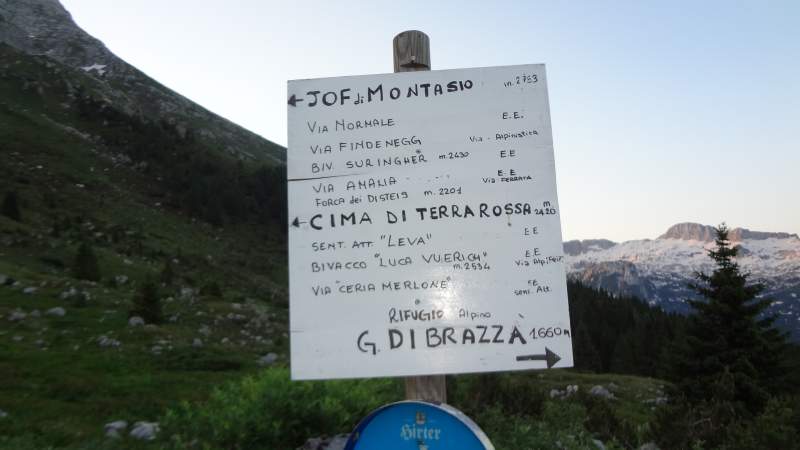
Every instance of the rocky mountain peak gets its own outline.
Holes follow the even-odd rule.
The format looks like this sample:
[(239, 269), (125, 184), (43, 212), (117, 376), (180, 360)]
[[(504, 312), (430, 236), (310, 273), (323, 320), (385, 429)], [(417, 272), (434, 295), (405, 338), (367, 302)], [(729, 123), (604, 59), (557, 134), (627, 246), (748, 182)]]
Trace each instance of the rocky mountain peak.
[(671, 226), (665, 233), (658, 237), (658, 239), (670, 239), (693, 240), (709, 242), (715, 240), (716, 232), (712, 226), (695, 223), (688, 223), (681, 223)]
[(44, 55), (72, 68), (89, 67), (95, 64), (103, 65), (106, 73), (115, 69), (121, 72), (130, 67), (111, 53), (102, 42), (89, 35), (76, 24), (67, 10), (56, 0), (0, 0), (0, 42), (4, 42), (28, 54), (35, 55)]
[(105, 87), (102, 96), (112, 107), (129, 115), (135, 115), (146, 121), (162, 121), (173, 125), (179, 130), (194, 130), (199, 139), (211, 147), (238, 159), (282, 164), (285, 160), (285, 149), (209, 111), (157, 82), (112, 53), (102, 42), (88, 34), (77, 25), (69, 13), (58, 0), (0, 0), (0, 43), (5, 43), (27, 54), (43, 56), (95, 78)]
[(587, 252), (607, 249), (617, 245), (615, 242), (604, 239), (589, 239), (585, 240), (574, 240), (563, 242), (564, 253), (573, 256), (579, 255)]
[[(709, 225), (704, 225), (696, 223), (679, 223), (669, 228), (665, 233), (658, 237), (658, 239), (669, 239), (692, 240), (711, 242), (715, 240), (716, 236), (715, 228)], [(740, 242), (744, 240), (761, 240), (773, 238), (782, 239), (800, 239), (797, 234), (793, 234), (782, 232), (765, 232), (753, 231), (743, 228), (735, 228), (730, 230), (728, 236), (730, 241), (735, 242)]]
[(797, 234), (794, 234), (782, 232), (765, 232), (753, 231), (742, 228), (735, 228), (729, 232), (729, 237), (731, 241), (756, 240), (760, 240), (773, 238), (782, 239), (800, 239)]

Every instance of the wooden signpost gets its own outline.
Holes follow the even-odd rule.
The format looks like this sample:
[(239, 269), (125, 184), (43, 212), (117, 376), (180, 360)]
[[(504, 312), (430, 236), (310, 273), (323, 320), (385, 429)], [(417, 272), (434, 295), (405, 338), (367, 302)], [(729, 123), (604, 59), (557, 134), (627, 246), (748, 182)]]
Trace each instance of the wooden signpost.
[[(393, 40), (393, 50), (394, 72), (431, 71), (430, 44), (429, 38), (425, 33), (415, 30), (410, 30), (398, 34)], [(405, 378), (405, 397), (409, 400), (421, 400), (433, 402), (446, 403), (446, 379), (444, 375), (435, 375), (431, 376), (413, 376)]]

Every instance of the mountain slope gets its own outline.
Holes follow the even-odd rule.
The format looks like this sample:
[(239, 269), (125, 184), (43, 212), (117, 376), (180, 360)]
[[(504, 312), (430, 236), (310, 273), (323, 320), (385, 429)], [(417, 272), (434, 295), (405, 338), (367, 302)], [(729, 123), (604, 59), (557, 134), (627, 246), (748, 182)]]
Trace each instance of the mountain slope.
[[(116, 420), (153, 421), (179, 401), (205, 398), (214, 385), (260, 370), (259, 358), (280, 366), (288, 349), (285, 233), (285, 166), (281, 163), (283, 150), (177, 96), (106, 52), (102, 44), (80, 33), (57, 2), (0, 0), (0, 117), (0, 380), (0, 448), (142, 448), (132, 437), (114, 441), (104, 438), (103, 424)], [(157, 280), (162, 320), (151, 323), (129, 322), (139, 290), (148, 280)], [(79, 280), (77, 254), (85, 244), (96, 257), (100, 281)], [(79, 62), (92, 48), (111, 59), (109, 67), (84, 70)], [(78, 59), (52, 57), (71, 48)], [(35, 40), (36, 33), (47, 34), (49, 40)]]
[[(697, 224), (679, 224), (672, 227), (657, 239), (629, 241), (605, 247), (589, 246), (582, 252), (567, 252), (566, 260), (570, 277), (592, 286), (603, 288), (613, 292), (638, 296), (669, 311), (688, 312), (687, 298), (696, 298), (696, 294), (687, 287), (688, 283), (694, 280), (693, 274), (699, 271), (710, 273), (713, 269), (713, 263), (706, 253), (713, 246), (713, 227)], [(744, 270), (751, 274), (751, 281), (764, 283), (766, 287), (764, 295), (774, 300), (769, 312), (778, 315), (778, 326), (791, 332), (795, 340), (800, 339), (800, 239), (796, 234), (758, 232), (737, 228), (731, 231), (732, 240), (740, 249), (738, 261)], [(574, 243), (569, 248), (577, 248)]]
[(175, 127), (181, 135), (191, 134), (211, 148), (242, 160), (274, 164), (285, 162), (285, 149), (207, 110), (160, 84), (109, 51), (104, 44), (78, 27), (64, 7), (56, 0), (0, 0), (0, 40), (27, 54), (45, 56), (68, 67), (81, 70), (98, 81), (98, 90), (102, 93), (105, 102), (128, 115), (152, 122), (163, 121)]
[[(207, 182), (216, 178), (247, 193), (251, 182), (272, 186), (267, 178), (254, 178), (234, 160), (180, 134), (167, 124), (148, 124), (115, 109), (100, 100), (108, 85), (81, 70), (67, 67), (46, 57), (29, 55), (0, 43), (0, 203), (14, 197), (16, 215), (3, 207), (0, 216), (0, 394), (0, 441), (0, 448), (142, 448), (129, 437), (118, 443), (104, 438), (103, 424), (116, 420), (157, 421), (164, 409), (186, 399), (203, 400), (214, 385), (258, 371), (261, 356), (281, 365), (288, 347), (285, 237), (275, 220), (256, 221), (248, 215), (228, 211), (223, 189)], [(163, 322), (129, 326), (134, 297), (147, 279), (158, 279)], [(101, 276), (99, 282), (78, 279), (75, 272), (78, 250), (84, 243), (92, 247)], [(197, 209), (188, 204), (194, 197), (187, 182), (198, 180)], [(253, 191), (253, 196), (269, 193), (269, 188)], [(218, 213), (221, 226), (210, 224)], [(274, 186), (286, 183), (276, 177)]]

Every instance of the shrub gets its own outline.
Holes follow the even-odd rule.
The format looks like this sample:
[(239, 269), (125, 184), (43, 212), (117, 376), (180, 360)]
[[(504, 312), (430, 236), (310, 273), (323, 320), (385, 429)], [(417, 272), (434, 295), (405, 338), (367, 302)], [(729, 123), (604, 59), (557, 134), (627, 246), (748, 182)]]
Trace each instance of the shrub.
[[(576, 402), (570, 401), (560, 401), (556, 402), (548, 401), (543, 406), (541, 418), (508, 414), (498, 405), (486, 408), (473, 418), (477, 422), (497, 450), (572, 449), (594, 449), (598, 447), (589, 431), (584, 426), (587, 412), (583, 406)], [(602, 447), (608, 449), (617, 448), (612, 443)]]
[(82, 291), (73, 296), (71, 302), (72, 306), (76, 307), (81, 308), (88, 306), (90, 298), (90, 294), (86, 291)]
[(170, 258), (166, 258), (164, 265), (160, 274), (160, 282), (167, 286), (171, 285), (174, 279), (174, 271), (172, 263)]
[(800, 435), (797, 428), (799, 416), (797, 399), (773, 399), (768, 402), (764, 412), (755, 418), (751, 423), (739, 424), (731, 427), (727, 447), (731, 449), (753, 449), (757, 448), (772, 449), (783, 449), (796, 448)]
[(585, 391), (581, 391), (577, 397), (581, 404), (585, 407), (587, 416), (585, 424), (586, 428), (595, 436), (603, 440), (614, 440), (623, 444), (628, 448), (635, 448), (644, 436), (639, 436), (634, 427), (620, 418), (618, 414), (617, 406), (613, 404), (610, 400), (589, 394)]
[(101, 278), (101, 275), (97, 258), (92, 248), (88, 243), (84, 242), (80, 246), (74, 262), (73, 270), (75, 278), (98, 282)]
[(129, 316), (140, 316), (148, 323), (156, 324), (162, 322), (162, 316), (161, 303), (158, 291), (158, 286), (153, 280), (148, 279), (139, 287), (134, 295), (132, 308), (129, 313)]
[(256, 449), (266, 448), (277, 449), (297, 448), (309, 437), (350, 432), (361, 418), (379, 406), (401, 398), (400, 385), (395, 380), (383, 379), (317, 381), (291, 382), (287, 369), (271, 368), (239, 381), (227, 384), (213, 392), (206, 403), (184, 403), (168, 412), (161, 422), (163, 429), (160, 436), (176, 448), (185, 448), (190, 445), (194, 448)]
[(523, 415), (536, 417), (540, 415), (546, 398), (545, 392), (541, 389), (537, 378), (527, 373), (489, 373), (476, 375), (462, 375), (458, 377), (449, 377), (448, 382), (448, 399), (451, 404), (456, 405), (468, 415), (475, 415), (490, 405), (496, 405), (501, 406), (505, 414)]
[(215, 281), (210, 281), (205, 284), (200, 290), (200, 294), (205, 296), (218, 297), (218, 298), (223, 296), (222, 290), (219, 284)]

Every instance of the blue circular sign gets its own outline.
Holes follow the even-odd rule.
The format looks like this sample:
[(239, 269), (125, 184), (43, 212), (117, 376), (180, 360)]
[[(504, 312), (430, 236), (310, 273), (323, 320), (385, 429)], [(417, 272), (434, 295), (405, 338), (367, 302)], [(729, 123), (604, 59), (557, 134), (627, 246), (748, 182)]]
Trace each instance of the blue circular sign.
[(493, 446), (480, 428), (464, 414), (449, 405), (415, 401), (403, 401), (384, 406), (374, 411), (362, 420), (351, 434), (344, 450), (443, 450), (447, 449), (468, 450), (494, 450)]

